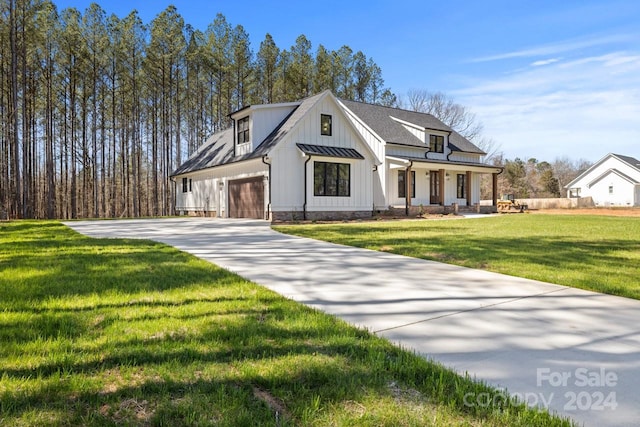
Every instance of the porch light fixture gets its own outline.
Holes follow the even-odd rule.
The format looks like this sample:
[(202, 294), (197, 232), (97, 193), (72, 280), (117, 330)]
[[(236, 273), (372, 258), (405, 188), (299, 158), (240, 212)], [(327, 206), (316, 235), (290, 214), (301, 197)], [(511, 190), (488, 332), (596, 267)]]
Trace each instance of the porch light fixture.
[(218, 185), (221, 190), (224, 186), (224, 182), (223, 181), (219, 181)]

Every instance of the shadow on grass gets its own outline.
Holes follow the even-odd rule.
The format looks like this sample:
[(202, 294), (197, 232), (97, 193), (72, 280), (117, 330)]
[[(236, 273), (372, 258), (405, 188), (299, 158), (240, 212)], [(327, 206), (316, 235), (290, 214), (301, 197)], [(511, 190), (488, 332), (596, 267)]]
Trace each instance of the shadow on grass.
[(7, 303), (25, 304), (30, 308), (33, 302), (56, 298), (97, 294), (135, 293), (153, 291), (162, 291), (199, 284), (225, 286), (239, 280), (236, 276), (230, 276), (222, 269), (203, 263), (194, 263), (192, 257), (171, 247), (150, 241), (121, 239), (93, 239), (80, 235), (61, 225), (56, 226), (45, 222), (28, 223), (11, 223), (2, 227), (19, 237), (15, 241), (2, 241), (3, 249), (0, 264), (5, 273), (0, 275), (5, 286), (0, 287), (0, 301)]
[[(61, 226), (29, 222), (12, 224), (14, 239), (2, 235), (4, 276), (0, 296), (2, 355), (0, 366), (0, 420), (35, 425), (198, 425), (288, 425), (336, 423), (340, 416), (352, 423), (360, 418), (358, 412), (353, 413), (353, 402), (390, 400), (388, 412), (404, 408), (388, 385), (397, 383), (420, 394), (416, 404), (436, 406), (436, 417), (451, 415), (452, 421), (473, 420), (499, 425), (550, 425), (550, 415), (527, 411), (507, 400), (493, 407), (466, 406), (463, 401), (466, 392), (494, 392), (486, 386), (461, 377), (443, 367), (391, 345), (388, 341), (351, 327), (341, 321), (277, 296), (232, 274), (163, 245), (150, 242), (85, 238)], [(405, 420), (397, 413), (389, 418), (369, 418), (370, 424), (394, 424)], [(256, 387), (273, 397), (283, 411), (255, 395)], [(146, 292), (160, 294), (164, 300), (143, 299)], [(69, 307), (63, 303), (75, 299)]]
[[(89, 363), (71, 358), (61, 362), (42, 365), (34, 369), (3, 369), (3, 381), (10, 379), (38, 378), (38, 385), (28, 392), (3, 393), (0, 414), (4, 417), (19, 417), (27, 413), (53, 411), (59, 414), (61, 424), (101, 425), (106, 423), (145, 424), (300, 425), (311, 421), (320, 408), (340, 407), (347, 402), (359, 402), (371, 397), (381, 399), (393, 396), (389, 384), (398, 382), (425, 395), (416, 404), (439, 403), (458, 416), (465, 414), (478, 419), (490, 418), (495, 410), (523, 412), (521, 407), (505, 401), (502, 407), (470, 408), (463, 404), (466, 393), (494, 392), (488, 387), (463, 379), (454, 373), (413, 354), (405, 352), (376, 337), (352, 328), (347, 329), (339, 320), (326, 320), (325, 315), (306, 309), (282, 322), (251, 316), (230, 325), (216, 324), (189, 339), (133, 340), (118, 342), (116, 347), (106, 345), (82, 353), (83, 358), (100, 359)], [(265, 390), (285, 408), (285, 418), (255, 396), (255, 387)], [(73, 386), (80, 381), (90, 385), (93, 379), (96, 384), (80, 390)], [(287, 324), (302, 320), (304, 325), (292, 331)], [(549, 425), (549, 415), (539, 414), (545, 422), (537, 425)], [(314, 327), (320, 317), (321, 327)]]

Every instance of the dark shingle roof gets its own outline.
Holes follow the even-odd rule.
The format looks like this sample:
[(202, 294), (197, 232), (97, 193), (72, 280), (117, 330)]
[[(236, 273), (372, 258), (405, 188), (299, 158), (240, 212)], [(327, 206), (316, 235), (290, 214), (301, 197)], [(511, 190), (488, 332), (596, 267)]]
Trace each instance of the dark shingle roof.
[[(428, 129), (449, 132), (449, 146), (453, 151), (482, 154), (486, 154), (461, 135), (430, 114), (411, 111), (371, 104), (344, 100), (339, 100), (387, 143), (405, 145), (426, 148), (425, 143), (416, 137), (394, 118)], [(211, 136), (200, 149), (193, 154), (170, 175), (174, 176), (230, 163), (262, 157), (267, 154), (283, 139), (320, 99), (324, 97), (330, 91), (325, 91), (302, 100), (293, 110), (260, 144), (253, 152), (238, 156), (234, 156), (234, 141), (233, 128), (229, 128)], [(319, 150), (325, 150), (330, 147), (324, 147)]]
[(371, 128), (377, 134), (388, 143), (420, 147), (425, 148), (425, 142), (416, 137), (393, 118), (399, 119), (427, 129), (450, 132), (449, 143), (452, 150), (456, 151), (480, 154), (486, 154), (479, 148), (431, 114), (417, 112), (395, 108), (340, 99), (343, 104)]
[(205, 143), (170, 175), (173, 176), (185, 173), (199, 170), (235, 161), (233, 146), (234, 141), (233, 134), (233, 128), (229, 128), (211, 136)]
[(192, 172), (225, 164), (262, 157), (268, 153), (295, 125), (313, 106), (326, 92), (309, 97), (301, 101), (299, 105), (267, 136), (253, 152), (238, 156), (234, 156), (234, 141), (233, 128), (229, 128), (225, 130), (212, 135), (199, 150), (192, 154), (189, 159), (174, 171), (171, 176)]
[(319, 155), (329, 157), (345, 158), (358, 159), (365, 159), (357, 150), (351, 148), (335, 147), (317, 145), (305, 144), (297, 143), (296, 146), (304, 153), (308, 155)]
[(633, 157), (616, 154), (611, 154), (638, 170), (640, 170), (640, 160), (637, 159)]

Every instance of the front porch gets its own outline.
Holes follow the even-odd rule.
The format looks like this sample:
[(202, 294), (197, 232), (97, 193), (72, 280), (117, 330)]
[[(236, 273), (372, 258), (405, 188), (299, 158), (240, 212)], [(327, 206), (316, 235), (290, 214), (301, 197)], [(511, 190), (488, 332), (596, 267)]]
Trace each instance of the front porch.
[[(418, 215), (422, 213), (436, 213), (440, 214), (464, 212), (489, 213), (497, 211), (497, 175), (501, 172), (501, 168), (480, 163), (472, 163), (410, 158), (400, 158), (388, 156), (386, 160), (388, 165), (387, 190), (390, 211), (403, 209), (405, 215)], [(492, 206), (480, 206), (480, 198), (481, 176), (488, 174), (492, 174)]]

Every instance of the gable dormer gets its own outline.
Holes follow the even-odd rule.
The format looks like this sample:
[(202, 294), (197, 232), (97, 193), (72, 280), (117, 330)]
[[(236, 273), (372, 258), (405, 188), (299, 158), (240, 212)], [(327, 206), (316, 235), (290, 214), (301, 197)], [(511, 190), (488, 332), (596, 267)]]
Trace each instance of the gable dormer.
[(428, 148), (428, 152), (427, 157), (431, 159), (446, 159), (446, 156), (451, 153), (451, 148), (449, 146), (449, 134), (451, 133), (437, 130), (425, 129), (425, 143)]
[(233, 122), (234, 134), (234, 151), (236, 156), (248, 154), (254, 151), (271, 132), (278, 127), (283, 120), (299, 105), (299, 102), (286, 103), (257, 105), (248, 106), (231, 114)]
[(412, 134), (418, 140), (424, 144), (419, 146), (427, 149), (427, 156), (431, 159), (446, 159), (447, 154), (451, 153), (451, 149), (449, 146), (449, 136), (451, 132), (444, 130), (427, 128), (423, 126), (400, 119), (393, 116), (388, 116), (393, 120), (401, 125), (404, 129)]

